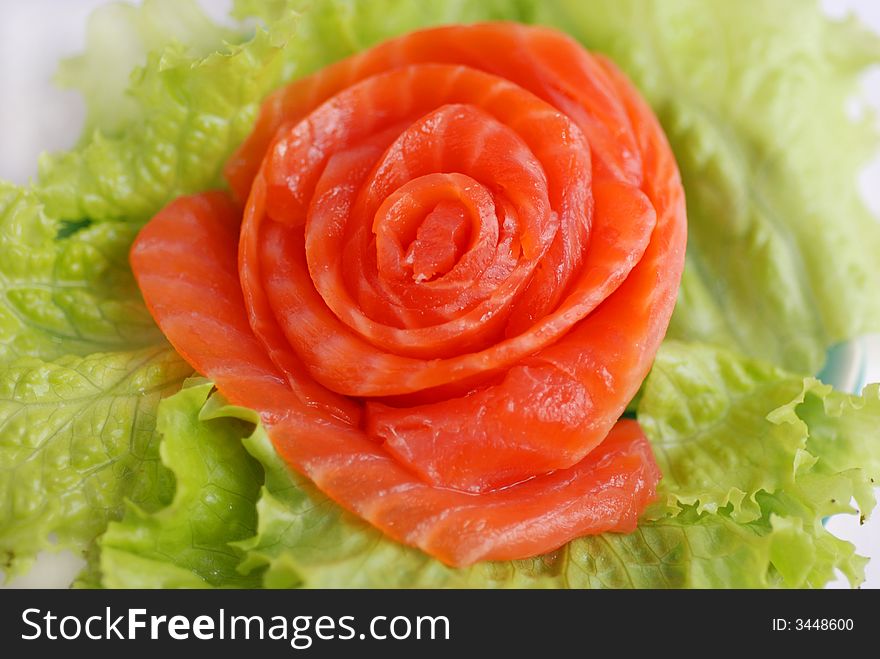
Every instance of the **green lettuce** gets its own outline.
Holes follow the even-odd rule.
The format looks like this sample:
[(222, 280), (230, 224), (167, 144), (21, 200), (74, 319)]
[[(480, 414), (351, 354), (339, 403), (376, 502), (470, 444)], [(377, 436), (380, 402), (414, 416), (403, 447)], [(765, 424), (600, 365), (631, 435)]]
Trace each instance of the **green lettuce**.
[(20, 356), (34, 356), (49, 360), (68, 354), (83, 355), (106, 350), (130, 349), (161, 341), (162, 337), (142, 303), (127, 260), (127, 250), (136, 232), (126, 224), (115, 222), (92, 226), (87, 222), (77, 226), (62, 223), (48, 215), (32, 193), (0, 180), (0, 365)]
[(128, 265), (127, 254), (135, 228), (123, 222), (69, 224), (53, 219), (31, 192), (0, 181), (0, 502), (0, 568), (8, 576), (25, 571), (40, 549), (83, 548), (102, 532), (108, 520), (120, 515), (126, 498), (157, 508), (171, 483), (157, 457), (156, 407), (161, 396), (173, 393), (193, 370), (167, 344), (145, 308)]
[(156, 427), (156, 407), (160, 398), (177, 391), (192, 369), (166, 345), (134, 351), (94, 354), (87, 357), (65, 356), (49, 362), (30, 356), (0, 367), (0, 559), (0, 565), (9, 576), (26, 570), (37, 551), (47, 548), (83, 547), (103, 531), (108, 520), (120, 515), (126, 498), (150, 510), (167, 503), (166, 494), (172, 486), (168, 473), (159, 463)]
[[(874, 504), (869, 484), (880, 475), (880, 440), (868, 441), (880, 426), (880, 398), (877, 384), (867, 387), (861, 397), (841, 393), (811, 377), (794, 376), (773, 366), (704, 345), (667, 341), (659, 352), (638, 404), (638, 420), (649, 437), (664, 475), (661, 492), (670, 506), (682, 503), (695, 505), (698, 511), (715, 511), (727, 507), (735, 520), (747, 523), (761, 517), (760, 493), (817, 488), (835, 493), (834, 498), (809, 496), (816, 499), (813, 518), (849, 511), (850, 498), (855, 495), (863, 510), (870, 511)], [(850, 472), (856, 477), (849, 488), (843, 480), (822, 484), (826, 473), (835, 477)]]
[(236, 569), (243, 553), (232, 545), (234, 541), (252, 536), (256, 529), (256, 502), (263, 479), (262, 470), (250, 460), (242, 444), (244, 423), (202, 421), (197, 413), (212, 385), (202, 383), (184, 389), (175, 396), (160, 403), (158, 429), (163, 435), (160, 453), (162, 463), (175, 475), (174, 498), (166, 508), (152, 512), (130, 501), (122, 521), (111, 523), (100, 540), (100, 570), (106, 587), (198, 587), (202, 586), (249, 587), (257, 585), (256, 575), (242, 576)]
[(83, 133), (83, 140), (87, 141), (96, 129), (108, 135), (121, 135), (145, 114), (147, 109), (129, 89), (131, 83), (137, 84), (139, 73), (151, 53), (162, 53), (163, 60), (168, 63), (171, 51), (180, 51), (190, 60), (197, 61), (222, 48), (225, 41), (239, 41), (240, 33), (215, 25), (194, 3), (171, 0), (144, 0), (140, 6), (118, 2), (104, 5), (95, 10), (88, 20), (85, 51), (80, 55), (61, 61), (55, 80), (60, 86), (79, 90), (88, 103), (88, 114)]
[[(117, 40), (92, 39), (92, 49), (83, 58), (61, 70), (63, 81), (85, 91), (95, 129), (84, 137), (80, 146), (72, 151), (41, 157), (36, 193), (53, 217), (72, 220), (144, 222), (176, 196), (219, 186), (223, 162), (249, 133), (264, 94), (280, 83), (281, 47), (293, 32), (293, 15), (256, 34), (243, 44), (225, 46), (204, 56), (164, 34), (146, 41), (170, 41), (167, 45), (148, 54), (145, 66), (136, 69), (124, 94), (105, 81), (102, 63), (118, 56)], [(181, 10), (187, 18), (185, 33), (208, 30), (208, 43), (219, 34), (206, 18), (191, 18), (199, 13), (193, 1), (153, 0), (135, 15), (106, 16), (105, 31), (131, 32), (133, 24), (152, 35), (175, 23)], [(128, 101), (110, 124), (101, 115), (114, 100)], [(178, 35), (179, 29), (169, 28), (171, 35)], [(94, 96), (88, 93), (97, 88), (102, 92)]]

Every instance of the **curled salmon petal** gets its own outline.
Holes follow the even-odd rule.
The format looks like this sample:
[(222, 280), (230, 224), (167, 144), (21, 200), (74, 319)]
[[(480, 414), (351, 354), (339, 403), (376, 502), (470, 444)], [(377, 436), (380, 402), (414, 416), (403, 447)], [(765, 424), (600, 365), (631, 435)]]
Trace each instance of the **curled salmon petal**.
[(226, 166), (234, 198), (218, 192), (177, 199), (146, 225), (132, 249), (132, 267), (155, 319), (179, 352), (234, 402), (258, 410), (280, 455), (334, 500), (392, 536), (452, 565), (533, 556), (587, 533), (631, 530), (653, 494), (660, 475), (638, 423), (618, 420), (650, 368), (671, 317), (683, 266), (686, 237), (684, 196), (674, 158), (654, 114), (614, 65), (553, 30), (505, 22), (428, 29), (391, 40), (278, 90), (266, 100), (254, 130)]

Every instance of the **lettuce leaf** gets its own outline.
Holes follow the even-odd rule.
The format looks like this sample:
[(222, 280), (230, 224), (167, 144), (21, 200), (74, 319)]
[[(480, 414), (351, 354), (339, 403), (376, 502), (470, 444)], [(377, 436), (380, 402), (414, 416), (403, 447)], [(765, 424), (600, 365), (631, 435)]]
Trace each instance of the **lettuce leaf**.
[[(72, 220), (87, 218), (94, 222), (118, 219), (141, 224), (177, 195), (218, 187), (223, 162), (249, 132), (263, 96), (280, 83), (281, 47), (294, 31), (295, 17), (291, 15), (274, 23), (268, 31), (259, 29), (252, 39), (240, 45), (227, 45), (201, 58), (197, 53), (204, 48), (191, 49), (171, 39), (165, 46), (148, 54), (146, 65), (134, 72), (124, 96), (110, 83), (104, 83), (104, 68), (92, 62), (113, 61), (119, 53), (116, 39), (92, 39), (90, 52), (62, 72), (62, 79), (86, 91), (94, 129), (75, 150), (41, 157), (36, 193), (53, 217)], [(125, 34), (135, 30), (148, 35), (147, 44), (168, 40), (150, 36), (166, 29), (172, 36), (181, 32), (190, 37), (197, 31), (209, 44), (221, 33), (204, 17), (196, 18), (198, 10), (192, 1), (154, 0), (132, 16), (129, 12), (103, 15), (103, 31)], [(109, 121), (102, 116), (111, 97), (123, 100), (123, 113)], [(187, 18), (184, 29), (173, 27), (181, 10)]]
[(108, 519), (120, 516), (125, 498), (151, 510), (166, 504), (170, 474), (159, 464), (155, 409), (160, 397), (176, 391), (192, 369), (166, 345), (134, 351), (97, 354), (86, 357), (65, 356), (51, 362), (28, 357), (0, 367), (0, 557), (0, 565), (8, 577), (26, 570), (36, 552), (44, 548), (82, 547), (104, 530)]
[(88, 104), (88, 114), (83, 136), (87, 139), (96, 128), (108, 135), (119, 135), (140, 118), (144, 109), (132, 94), (127, 93), (130, 82), (137, 79), (137, 70), (145, 65), (149, 54), (164, 51), (169, 47), (183, 51), (186, 56), (196, 61), (223, 47), (223, 43), (241, 40), (241, 34), (214, 24), (201, 10), (197, 4), (189, 0), (144, 0), (139, 6), (119, 2), (104, 5), (96, 9), (88, 19), (85, 50), (81, 55), (64, 60), (59, 65), (56, 81), (60, 86), (79, 90)]
[(235, 571), (243, 553), (229, 543), (253, 535), (256, 528), (256, 502), (263, 479), (262, 470), (248, 456), (241, 442), (246, 433), (245, 423), (200, 421), (199, 410), (213, 386), (209, 383), (197, 383), (159, 404), (158, 430), (164, 437), (159, 451), (162, 462), (175, 476), (174, 498), (168, 506), (153, 513), (130, 502), (123, 519), (110, 524), (100, 541), (100, 570), (106, 587), (203, 587), (207, 585), (229, 587), (253, 587), (259, 583), (257, 572), (244, 576)]
[(165, 502), (160, 493), (168, 488), (168, 473), (159, 466), (154, 428), (159, 397), (175, 392), (192, 370), (167, 344), (143, 304), (126, 258), (136, 228), (122, 221), (66, 223), (53, 219), (31, 192), (0, 181), (0, 502), (0, 569), (8, 578), (27, 569), (36, 553), (45, 548), (83, 548), (105, 529), (107, 521), (121, 515), (125, 497), (152, 509)]
[(880, 58), (880, 39), (854, 20), (833, 23), (821, 14), (819, 3), (701, 0), (652, 3), (639, 0), (556, 0), (538, 3), (537, 20), (566, 30), (590, 48), (609, 54), (632, 78), (659, 115), (677, 157), (687, 195), (689, 239), (686, 271), (670, 332), (672, 338), (713, 342), (807, 375), (818, 372), (830, 344), (880, 329), (880, 298), (865, 293), (880, 288), (880, 225), (868, 212), (857, 192), (857, 174), (878, 148), (878, 132), (872, 115), (853, 122), (846, 114), (846, 100), (859, 90), (859, 73)]
[[(244, 579), (270, 587), (804, 587), (822, 587), (839, 569), (856, 585), (861, 581), (865, 560), (855, 554), (852, 546), (827, 532), (821, 520), (830, 513), (849, 512), (850, 495), (877, 477), (877, 463), (863, 461), (864, 429), (880, 423), (880, 398), (875, 387), (864, 397), (840, 395), (824, 385), (707, 345), (665, 344), (639, 404), (639, 416), (655, 446), (664, 476), (661, 503), (648, 513), (633, 535), (609, 534), (579, 539), (554, 552), (523, 561), (481, 563), (466, 569), (451, 569), (417, 550), (397, 543), (334, 503), (280, 460), (255, 412), (230, 405), (206, 383), (188, 388), (161, 404), (159, 427), (164, 430), (162, 457), (176, 477), (177, 491), (170, 507), (148, 515), (132, 507), (121, 524), (112, 524), (101, 542), (101, 567), (105, 585), (128, 587), (151, 585), (237, 585)], [(831, 460), (811, 452), (822, 442), (836, 442)], [(236, 558), (242, 559), (233, 578), (228, 573)], [(742, 407), (735, 424), (725, 417)], [(770, 468), (764, 476), (758, 466), (763, 459)], [(695, 402), (682, 408), (682, 399)]]
[[(835, 392), (815, 379), (789, 374), (773, 366), (707, 346), (667, 341), (660, 350), (639, 402), (638, 419), (650, 439), (664, 476), (661, 492), (668, 506), (683, 504), (694, 505), (698, 511), (729, 508), (732, 519), (747, 523), (762, 517), (759, 493), (783, 491), (795, 493), (811, 506), (810, 519), (848, 511), (851, 496), (855, 496), (866, 516), (875, 505), (869, 484), (880, 476), (880, 441), (875, 430), (880, 426), (880, 401), (877, 384), (867, 388), (861, 397)], [(839, 477), (851, 473), (852, 481)]]
[(0, 364), (19, 356), (36, 356), (49, 360), (67, 354), (85, 355), (99, 351), (134, 348), (161, 341), (162, 337), (142, 303), (127, 260), (128, 247), (135, 234), (131, 227), (115, 222), (92, 227), (87, 222), (76, 228), (49, 218), (34, 194), (0, 180)]

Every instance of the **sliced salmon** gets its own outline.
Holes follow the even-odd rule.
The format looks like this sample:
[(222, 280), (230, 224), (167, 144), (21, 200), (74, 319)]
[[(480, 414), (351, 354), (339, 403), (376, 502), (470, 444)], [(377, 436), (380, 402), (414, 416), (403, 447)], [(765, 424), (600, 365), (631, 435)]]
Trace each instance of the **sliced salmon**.
[[(415, 475), (356, 425), (340, 418), (331, 404), (322, 409), (309, 404), (289, 385), (283, 372), (273, 365), (251, 330), (237, 278), (236, 240), (227, 223), (236, 206), (221, 192), (180, 198), (168, 206), (144, 228), (133, 247), (130, 259), (152, 313), (176, 349), (200, 372), (210, 377), (232, 403), (258, 410), (280, 455), (295, 469), (309, 477), (322, 491), (396, 540), (420, 548), (448, 564), (461, 567), (482, 560), (502, 560), (522, 558), (549, 551), (580, 535), (608, 531), (631, 532), (636, 526), (638, 515), (652, 498), (659, 474), (649, 445), (636, 421), (620, 420), (599, 448), (573, 467), (537, 477), (511, 487), (480, 494), (435, 487)], [(182, 250), (188, 250), (199, 258), (182, 258)], [(204, 265), (209, 262), (212, 275), (206, 278)]]
[(432, 29), (392, 40), (283, 88), (267, 99), (253, 133), (227, 165), (227, 176), (244, 212), (237, 232), (237, 204), (220, 192), (180, 198), (147, 224), (132, 249), (132, 266), (148, 305), (170, 341), (233, 402), (258, 409), (280, 454), (332, 498), (393, 536), (456, 566), (487, 559), (519, 558), (550, 550), (581, 534), (631, 529), (653, 493), (659, 473), (637, 423), (617, 420), (646, 376), (669, 322), (683, 266), (686, 232), (684, 198), (675, 162), (659, 124), (636, 90), (613, 65), (552, 30), (503, 22)]

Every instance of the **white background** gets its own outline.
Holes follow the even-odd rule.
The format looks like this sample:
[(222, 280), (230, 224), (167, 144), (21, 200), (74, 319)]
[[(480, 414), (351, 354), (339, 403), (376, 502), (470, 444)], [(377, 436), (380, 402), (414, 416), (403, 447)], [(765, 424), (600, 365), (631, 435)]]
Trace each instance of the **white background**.
[[(84, 47), (87, 16), (95, 8), (109, 0), (0, 0), (0, 171), (0, 178), (23, 184), (36, 175), (37, 156), (43, 152), (71, 148), (77, 139), (84, 114), (82, 99), (74, 92), (58, 90), (51, 81), (59, 59), (79, 53)], [(880, 510), (869, 523), (859, 528), (856, 516), (837, 516), (828, 525), (837, 534), (854, 542), (860, 554), (876, 558), (868, 565), (865, 587), (880, 588)], [(10, 583), (11, 587), (65, 587), (81, 567), (83, 561), (69, 552), (41, 555), (31, 574)], [(823, 0), (822, 5), (829, 15), (839, 18), (854, 10), (864, 22), (880, 32), (880, 0)], [(859, 186), (870, 208), (880, 218), (880, 153), (877, 158), (866, 167), (859, 179)], [(864, 78), (864, 100), (880, 109), (880, 61)], [(868, 358), (867, 381), (880, 381), (880, 341), (875, 338), (865, 342)], [(225, 18), (232, 0), (198, 0), (208, 13), (219, 20)], [(858, 102), (851, 103), (852, 113), (858, 113)], [(838, 580), (833, 586), (846, 587), (845, 581)]]

